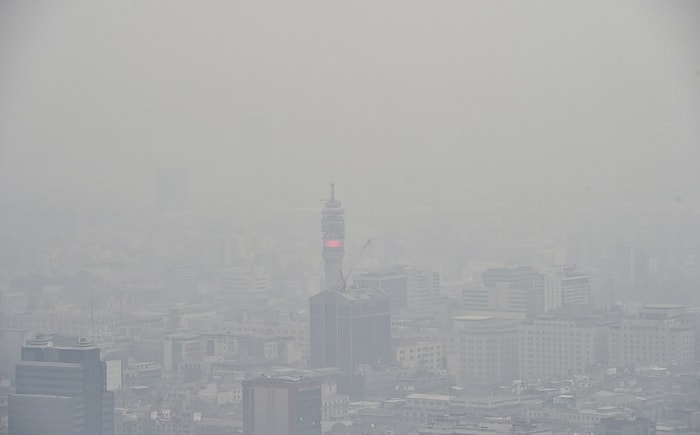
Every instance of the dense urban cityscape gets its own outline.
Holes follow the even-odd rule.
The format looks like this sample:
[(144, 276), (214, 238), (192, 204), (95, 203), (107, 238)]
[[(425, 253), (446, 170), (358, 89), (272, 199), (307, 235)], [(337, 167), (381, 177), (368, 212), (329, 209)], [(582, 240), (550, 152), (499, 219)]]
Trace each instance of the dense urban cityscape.
[[(227, 229), (198, 238), (179, 231), (158, 248), (162, 256), (153, 274), (137, 266), (149, 256), (145, 248), (119, 243), (75, 246), (40, 245), (25, 253), (21, 249), (5, 250), (5, 259), (16, 273), (5, 270), (2, 288), (2, 426), (12, 435), (34, 434), (201, 435), (208, 434), (520, 434), (697, 433), (700, 429), (700, 333), (700, 309), (692, 305), (657, 302), (669, 298), (630, 294), (660, 279), (675, 263), (628, 246), (611, 245), (583, 254), (582, 243), (559, 246), (542, 258), (579, 258), (586, 271), (567, 262), (531, 266), (465, 267), (461, 279), (446, 278), (441, 264), (375, 264), (393, 255), (387, 239), (367, 240), (347, 259), (345, 210), (332, 185), (329, 199), (323, 203), (315, 251), (323, 264), (299, 264), (300, 253), (265, 235), (232, 233)], [(184, 171), (171, 171), (160, 179), (159, 215), (179, 229), (190, 217), (182, 206), (187, 195)], [(182, 245), (193, 246), (203, 242), (205, 251), (192, 251), (189, 262)], [(151, 300), (152, 294), (167, 294), (167, 301)], [(307, 296), (307, 288), (324, 289)], [(88, 264), (79, 260), (93, 254)]]
[(134, 1), (0, 0), (0, 435), (700, 435), (700, 0), (605, 0), (554, 2), (543, 0), (349, 1), (144, 0)]

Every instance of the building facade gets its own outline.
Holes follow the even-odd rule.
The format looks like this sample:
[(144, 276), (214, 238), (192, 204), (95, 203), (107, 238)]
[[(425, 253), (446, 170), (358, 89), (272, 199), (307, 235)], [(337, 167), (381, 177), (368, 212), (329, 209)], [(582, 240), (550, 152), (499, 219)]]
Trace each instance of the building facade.
[(607, 418), (600, 421), (595, 427), (594, 435), (656, 435), (656, 424), (651, 420), (644, 418), (634, 418), (630, 419), (618, 418)]
[(299, 377), (263, 375), (243, 382), (243, 435), (322, 435), (321, 421), (322, 417), (322, 392), (320, 379)]
[(438, 272), (428, 271), (413, 266), (395, 265), (394, 266), (368, 271), (353, 278), (353, 284), (378, 287), (389, 295), (392, 313), (399, 313), (403, 308), (424, 309), (436, 301), (440, 294), (440, 276)]
[(519, 378), (525, 380), (546, 380), (560, 379), (583, 374), (592, 366), (599, 363), (605, 363), (607, 359), (607, 325), (604, 319), (597, 317), (583, 317), (577, 318), (567, 314), (547, 314), (520, 325), (519, 344)]
[(379, 289), (368, 287), (351, 287), (342, 292), (331, 289), (322, 292), (310, 298), (311, 348), (310, 364), (312, 368), (337, 367), (343, 372), (339, 385), (340, 391), (353, 396), (359, 393), (353, 388), (358, 387), (357, 379), (353, 380), (360, 365), (378, 366), (391, 362), (391, 320), (388, 295)]
[(434, 372), (444, 369), (444, 362), (445, 354), (442, 342), (436, 341), (414, 340), (403, 340), (395, 345), (393, 350), (395, 362), (405, 368), (421, 368), (429, 371)]
[(544, 276), (544, 310), (545, 312), (563, 307), (588, 306), (591, 304), (591, 293), (590, 280), (587, 274), (576, 272), (573, 268), (564, 266), (558, 266), (550, 269)]
[(499, 385), (509, 383), (518, 377), (518, 329), (520, 322), (516, 320), (495, 318), (486, 316), (462, 316), (453, 319), (453, 326), (455, 342), (455, 352), (448, 357), (448, 373), (453, 377), (456, 384), (461, 387)]
[(463, 292), (463, 307), (468, 313), (492, 316), (516, 318), (532, 318), (544, 312), (544, 283), (543, 276), (529, 267), (520, 267), (516, 268), (492, 268), (483, 272), (481, 285), (471, 284), (464, 287)]
[(695, 352), (695, 332), (686, 314), (683, 306), (673, 305), (645, 305), (636, 317), (625, 317), (618, 324), (611, 327), (609, 333), (608, 351), (609, 355), (609, 365), (613, 367), (620, 367), (642, 365), (650, 365), (665, 366), (688, 363), (693, 361)]
[(114, 435), (114, 394), (106, 389), (106, 365), (100, 358), (100, 349), (85, 341), (75, 341), (72, 345), (56, 344), (49, 340), (34, 340), (22, 348), (22, 361), (16, 366), (15, 383), (15, 393), (9, 397), (9, 435), (32, 435), (48, 433), (64, 435)]

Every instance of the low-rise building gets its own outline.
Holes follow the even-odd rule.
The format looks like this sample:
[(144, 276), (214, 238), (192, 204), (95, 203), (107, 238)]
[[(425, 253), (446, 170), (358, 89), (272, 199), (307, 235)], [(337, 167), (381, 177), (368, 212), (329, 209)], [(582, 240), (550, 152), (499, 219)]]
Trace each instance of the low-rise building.
[(444, 353), (442, 344), (438, 341), (408, 340), (397, 340), (394, 350), (394, 357), (396, 362), (405, 368), (422, 368), (431, 371), (437, 371), (444, 368)]
[(425, 394), (411, 394), (406, 397), (405, 401), (404, 416), (407, 422), (417, 425), (426, 424), (433, 420), (434, 418), (446, 415), (449, 413), (452, 397), (447, 395)]

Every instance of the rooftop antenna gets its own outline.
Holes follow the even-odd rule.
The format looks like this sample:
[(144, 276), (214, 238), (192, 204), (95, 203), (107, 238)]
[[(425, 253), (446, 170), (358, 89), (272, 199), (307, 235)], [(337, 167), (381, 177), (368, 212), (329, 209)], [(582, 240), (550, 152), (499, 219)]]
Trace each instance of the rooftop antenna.
[(331, 183), (331, 195), (330, 199), (331, 201), (335, 201), (335, 187), (334, 183)]

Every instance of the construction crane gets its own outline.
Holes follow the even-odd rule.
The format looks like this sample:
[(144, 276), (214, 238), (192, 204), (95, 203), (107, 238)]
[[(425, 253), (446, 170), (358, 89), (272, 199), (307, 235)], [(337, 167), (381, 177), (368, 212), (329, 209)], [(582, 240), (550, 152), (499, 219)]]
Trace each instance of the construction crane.
[(345, 292), (347, 288), (347, 281), (352, 275), (354, 268), (357, 264), (363, 257), (365, 253), (371, 244), (371, 239), (368, 239), (363, 245), (357, 257), (351, 265), (347, 274), (343, 274), (342, 268), (340, 271), (340, 277), (337, 288), (341, 292)]

